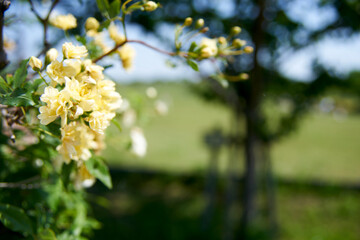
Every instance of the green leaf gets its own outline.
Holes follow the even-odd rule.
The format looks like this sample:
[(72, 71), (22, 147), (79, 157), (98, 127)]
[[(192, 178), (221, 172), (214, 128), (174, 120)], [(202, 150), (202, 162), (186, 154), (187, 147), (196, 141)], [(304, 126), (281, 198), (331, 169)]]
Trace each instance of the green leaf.
[(30, 88), (31, 88), (32, 93), (36, 92), (37, 91), (39, 86), (43, 83), (43, 80), (41, 78), (34, 80), (32, 83)]
[(65, 187), (67, 187), (70, 182), (70, 176), (73, 170), (74, 171), (76, 169), (76, 165), (74, 161), (70, 161), (70, 163), (63, 163), (61, 171), (61, 178)]
[(110, 4), (110, 8), (109, 6), (108, 11), (110, 18), (113, 18), (120, 14), (121, 6), (121, 0), (115, 0)]
[(12, 74), (7, 74), (6, 76), (6, 80), (9, 85), (12, 86), (14, 77)]
[(45, 229), (38, 234), (38, 239), (41, 240), (55, 240), (57, 239), (55, 233), (50, 229)]
[(27, 75), (27, 68), (29, 60), (30, 59), (26, 59), (22, 61), (19, 67), (16, 71), (13, 78), (13, 88), (17, 88), (21, 87), (25, 80)]
[(75, 37), (77, 41), (81, 43), (81, 44), (86, 46), (86, 37), (84, 36), (76, 35)]
[(27, 234), (33, 234), (33, 230), (32, 228), (31, 221), (29, 218), (22, 209), (8, 204), (1, 204), (0, 202), (0, 220), (4, 225), (5, 226), (13, 231), (20, 232), (26, 235)]
[(103, 16), (107, 18), (109, 18), (108, 10), (109, 8), (109, 4), (108, 0), (96, 0), (98, 8)]
[(85, 164), (87, 168), (90, 173), (91, 174), (97, 178), (106, 186), (110, 189), (112, 188), (112, 183), (110, 174), (107, 166), (101, 158), (94, 156), (93, 157), (86, 161), (85, 160)]
[(188, 58), (187, 63), (193, 70), (198, 71), (199, 71), (199, 68), (197, 63), (189, 59)]
[(12, 92), (7, 94), (1, 95), (0, 96), (0, 103), (5, 105), (14, 106), (31, 106), (35, 105), (35, 103), (32, 98), (32, 95), (30, 91), (26, 91), (26, 89), (17, 88)]
[(220, 84), (223, 88), (227, 88), (229, 85), (229, 83), (223, 76), (218, 74), (215, 74), (211, 76), (213, 78), (220, 83)]
[(110, 121), (118, 128), (120, 132), (122, 132), (122, 128), (120, 124), (117, 120), (113, 119)]
[(191, 52), (193, 52), (197, 46), (197, 43), (194, 41), (193, 41), (190, 46), (188, 51)]
[(10, 88), (7, 82), (0, 76), (0, 89), (2, 93), (8, 93), (10, 90)]
[(108, 19), (104, 21), (100, 24), (99, 31), (101, 31), (106, 28), (108, 28), (111, 22), (111, 21), (112, 20)]

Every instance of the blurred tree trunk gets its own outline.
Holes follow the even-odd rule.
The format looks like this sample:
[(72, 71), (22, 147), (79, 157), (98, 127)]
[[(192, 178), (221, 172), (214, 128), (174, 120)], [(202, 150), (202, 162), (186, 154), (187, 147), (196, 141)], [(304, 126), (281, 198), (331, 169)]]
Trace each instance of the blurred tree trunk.
[(239, 110), (235, 110), (236, 113), (231, 122), (231, 132), (232, 134), (229, 138), (227, 147), (229, 155), (227, 170), (226, 179), (225, 201), (224, 212), (224, 221), (223, 240), (230, 240), (234, 239), (234, 231), (235, 215), (236, 211), (235, 206), (235, 202), (237, 198), (238, 192), (238, 183), (239, 173), (237, 165), (238, 157), (241, 153), (240, 143), (242, 138), (241, 133), (242, 124), (240, 124), (240, 121), (243, 116)]
[(259, 0), (259, 13), (256, 20), (255, 19), (254, 29), (252, 29), (253, 37), (253, 42), (255, 46), (254, 57), (254, 66), (250, 76), (250, 93), (247, 102), (245, 111), (246, 125), (245, 150), (245, 164), (244, 187), (243, 212), (242, 219), (241, 233), (244, 239), (248, 235), (248, 231), (253, 228), (256, 220), (257, 210), (256, 197), (258, 188), (257, 184), (258, 178), (258, 174), (257, 169), (259, 168), (261, 153), (261, 140), (258, 134), (259, 123), (261, 119), (260, 112), (260, 104), (263, 92), (263, 87), (264, 81), (262, 72), (258, 62), (258, 54), (260, 46), (262, 45), (264, 32), (263, 33), (262, 25), (264, 21), (263, 14), (265, 4), (265, 0)]

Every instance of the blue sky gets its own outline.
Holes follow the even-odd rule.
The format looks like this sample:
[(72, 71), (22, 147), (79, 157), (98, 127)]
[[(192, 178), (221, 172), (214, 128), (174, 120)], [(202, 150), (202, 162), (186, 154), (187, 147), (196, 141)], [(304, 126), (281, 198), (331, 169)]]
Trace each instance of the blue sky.
[[(347, 39), (340, 39), (326, 38), (313, 46), (309, 46), (299, 51), (295, 52), (284, 50), (281, 58), (279, 62), (279, 68), (284, 75), (288, 76), (300, 81), (307, 81), (312, 79), (311, 64), (315, 58), (341, 74), (357, 69), (360, 70), (360, 35)], [(180, 64), (177, 68), (169, 68), (165, 63), (170, 57), (161, 54), (138, 44), (132, 44), (136, 51), (136, 56), (134, 65), (134, 69), (130, 72), (125, 72), (121, 66), (120, 61), (115, 58), (110, 62), (115, 64), (111, 70), (107, 70), (107, 74), (112, 78), (121, 82), (142, 81), (186, 79), (195, 80), (200, 78), (199, 74), (195, 72), (188, 67)], [(26, 58), (39, 52), (39, 40), (42, 39), (42, 30), (40, 25), (36, 24), (36, 20), (31, 12), (28, 4), (23, 4), (14, 1), (6, 14), (13, 14), (17, 16), (21, 16), (22, 21), (17, 21), (10, 27), (4, 30), (6, 36), (10, 39), (19, 41), (17, 48), (14, 52), (9, 53), (10, 59), (21, 58)], [(317, 9), (314, 0), (297, 0), (290, 3), (288, 10), (291, 17), (302, 22), (306, 26), (310, 29), (315, 29), (320, 28), (336, 19), (336, 12), (329, 8)], [(128, 35), (130, 39), (141, 39), (152, 45), (168, 50), (167, 45), (149, 34), (144, 34), (138, 26), (132, 25), (128, 25)], [(214, 2), (221, 2), (219, 10), (225, 14), (231, 12), (232, 7), (231, 0), (222, 1), (214, 0)], [(170, 39), (173, 37), (173, 26), (162, 26), (162, 31), (167, 34)], [(205, 63), (201, 65), (202, 71), (206, 73), (211, 72), (211, 66)], [(56, 31), (61, 31), (56, 29), (50, 29), (50, 35)], [(20, 36), (20, 40), (15, 38)], [(56, 47), (60, 50), (60, 45)]]

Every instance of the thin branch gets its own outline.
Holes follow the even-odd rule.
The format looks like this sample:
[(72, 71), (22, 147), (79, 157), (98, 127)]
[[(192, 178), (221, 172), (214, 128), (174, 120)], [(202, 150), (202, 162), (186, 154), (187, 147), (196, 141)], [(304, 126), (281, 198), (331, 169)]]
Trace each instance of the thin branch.
[(185, 57), (188, 55), (186, 53), (178, 52), (180, 53), (170, 52), (166, 51), (153, 46), (146, 43), (146, 42), (139, 40), (130, 40), (126, 41), (129, 42), (138, 43), (147, 47), (156, 51), (170, 56), (174, 56), (179, 55)]
[(51, 13), (55, 7), (60, 1), (61, 0), (54, 0), (54, 2), (52, 4), (46, 17), (44, 20), (48, 21)]
[(174, 56), (178, 55), (180, 56), (187, 57), (188, 55), (187, 53), (179, 52), (178, 53), (174, 52), (169, 52), (158, 48), (146, 43), (146, 42), (139, 40), (128, 40), (116, 45), (114, 48), (107, 52), (92, 61), (95, 63), (107, 56), (113, 53), (119, 48), (126, 44), (127, 43), (138, 43), (156, 51), (170, 56)]
[(30, 4), (31, 10), (40, 22), (42, 22), (45, 20), (41, 18), (41, 17), (35, 9), (34, 5), (32, 1), (33, 0), (28, 0), (29, 4)]
[(6, 10), (10, 7), (10, 1), (8, 0), (0, 0), (0, 70), (6, 67), (8, 63), (7, 55), (4, 48), (3, 34), (4, 18), (4, 14)]
[(95, 63), (107, 56), (113, 53), (120, 47), (126, 44), (128, 42), (126, 41), (125, 41), (121, 43), (116, 45), (114, 48), (100, 56), (93, 60), (91, 60)]
[(39, 182), (35, 183), (34, 182), (39, 180), (40, 178), (41, 180), (40, 176), (35, 176), (28, 179), (21, 181), (13, 183), (7, 182), (0, 182), (0, 188), (13, 188), (28, 189), (32, 189), (41, 187)]
[(35, 9), (34, 5), (32, 1), (33, 0), (28, 0), (29, 3), (31, 7), (31, 10), (35, 15), (39, 21), (43, 26), (43, 44), (44, 46), (40, 53), (36, 56), (38, 57), (43, 54), (50, 48), (51, 44), (48, 42), (47, 35), (49, 19), (51, 13), (55, 7), (60, 1), (61, 0), (54, 0), (45, 18), (42, 18)]

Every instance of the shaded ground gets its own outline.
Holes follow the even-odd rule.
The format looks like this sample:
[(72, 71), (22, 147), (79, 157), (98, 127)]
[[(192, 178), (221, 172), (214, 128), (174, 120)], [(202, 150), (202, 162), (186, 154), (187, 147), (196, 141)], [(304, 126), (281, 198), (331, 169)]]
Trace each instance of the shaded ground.
[[(223, 222), (224, 216), (224, 188), (223, 183), (219, 183), (216, 199), (216, 207), (209, 224), (204, 227), (203, 214), (206, 203), (203, 195), (204, 185), (204, 178), (198, 175), (188, 176), (161, 174), (147, 174), (143, 172), (119, 172), (114, 175), (114, 190), (108, 191), (98, 184), (94, 190), (96, 194), (92, 196), (92, 200), (96, 200), (101, 205), (94, 203), (94, 213), (97, 219), (103, 223), (103, 229), (96, 231), (94, 239), (172, 239), (176, 240), (189, 239), (221, 239), (224, 228)], [(310, 239), (339, 240), (343, 239), (352, 240), (360, 240), (360, 212), (359, 191), (348, 190), (330, 187), (311, 187), (304, 185), (284, 184), (280, 183), (277, 189), (278, 211), (280, 230), (278, 239), (292, 239), (297, 240)], [(242, 210), (236, 205), (238, 216)], [(261, 234), (258, 239), (266, 239)], [(236, 225), (239, 219), (235, 218)]]

